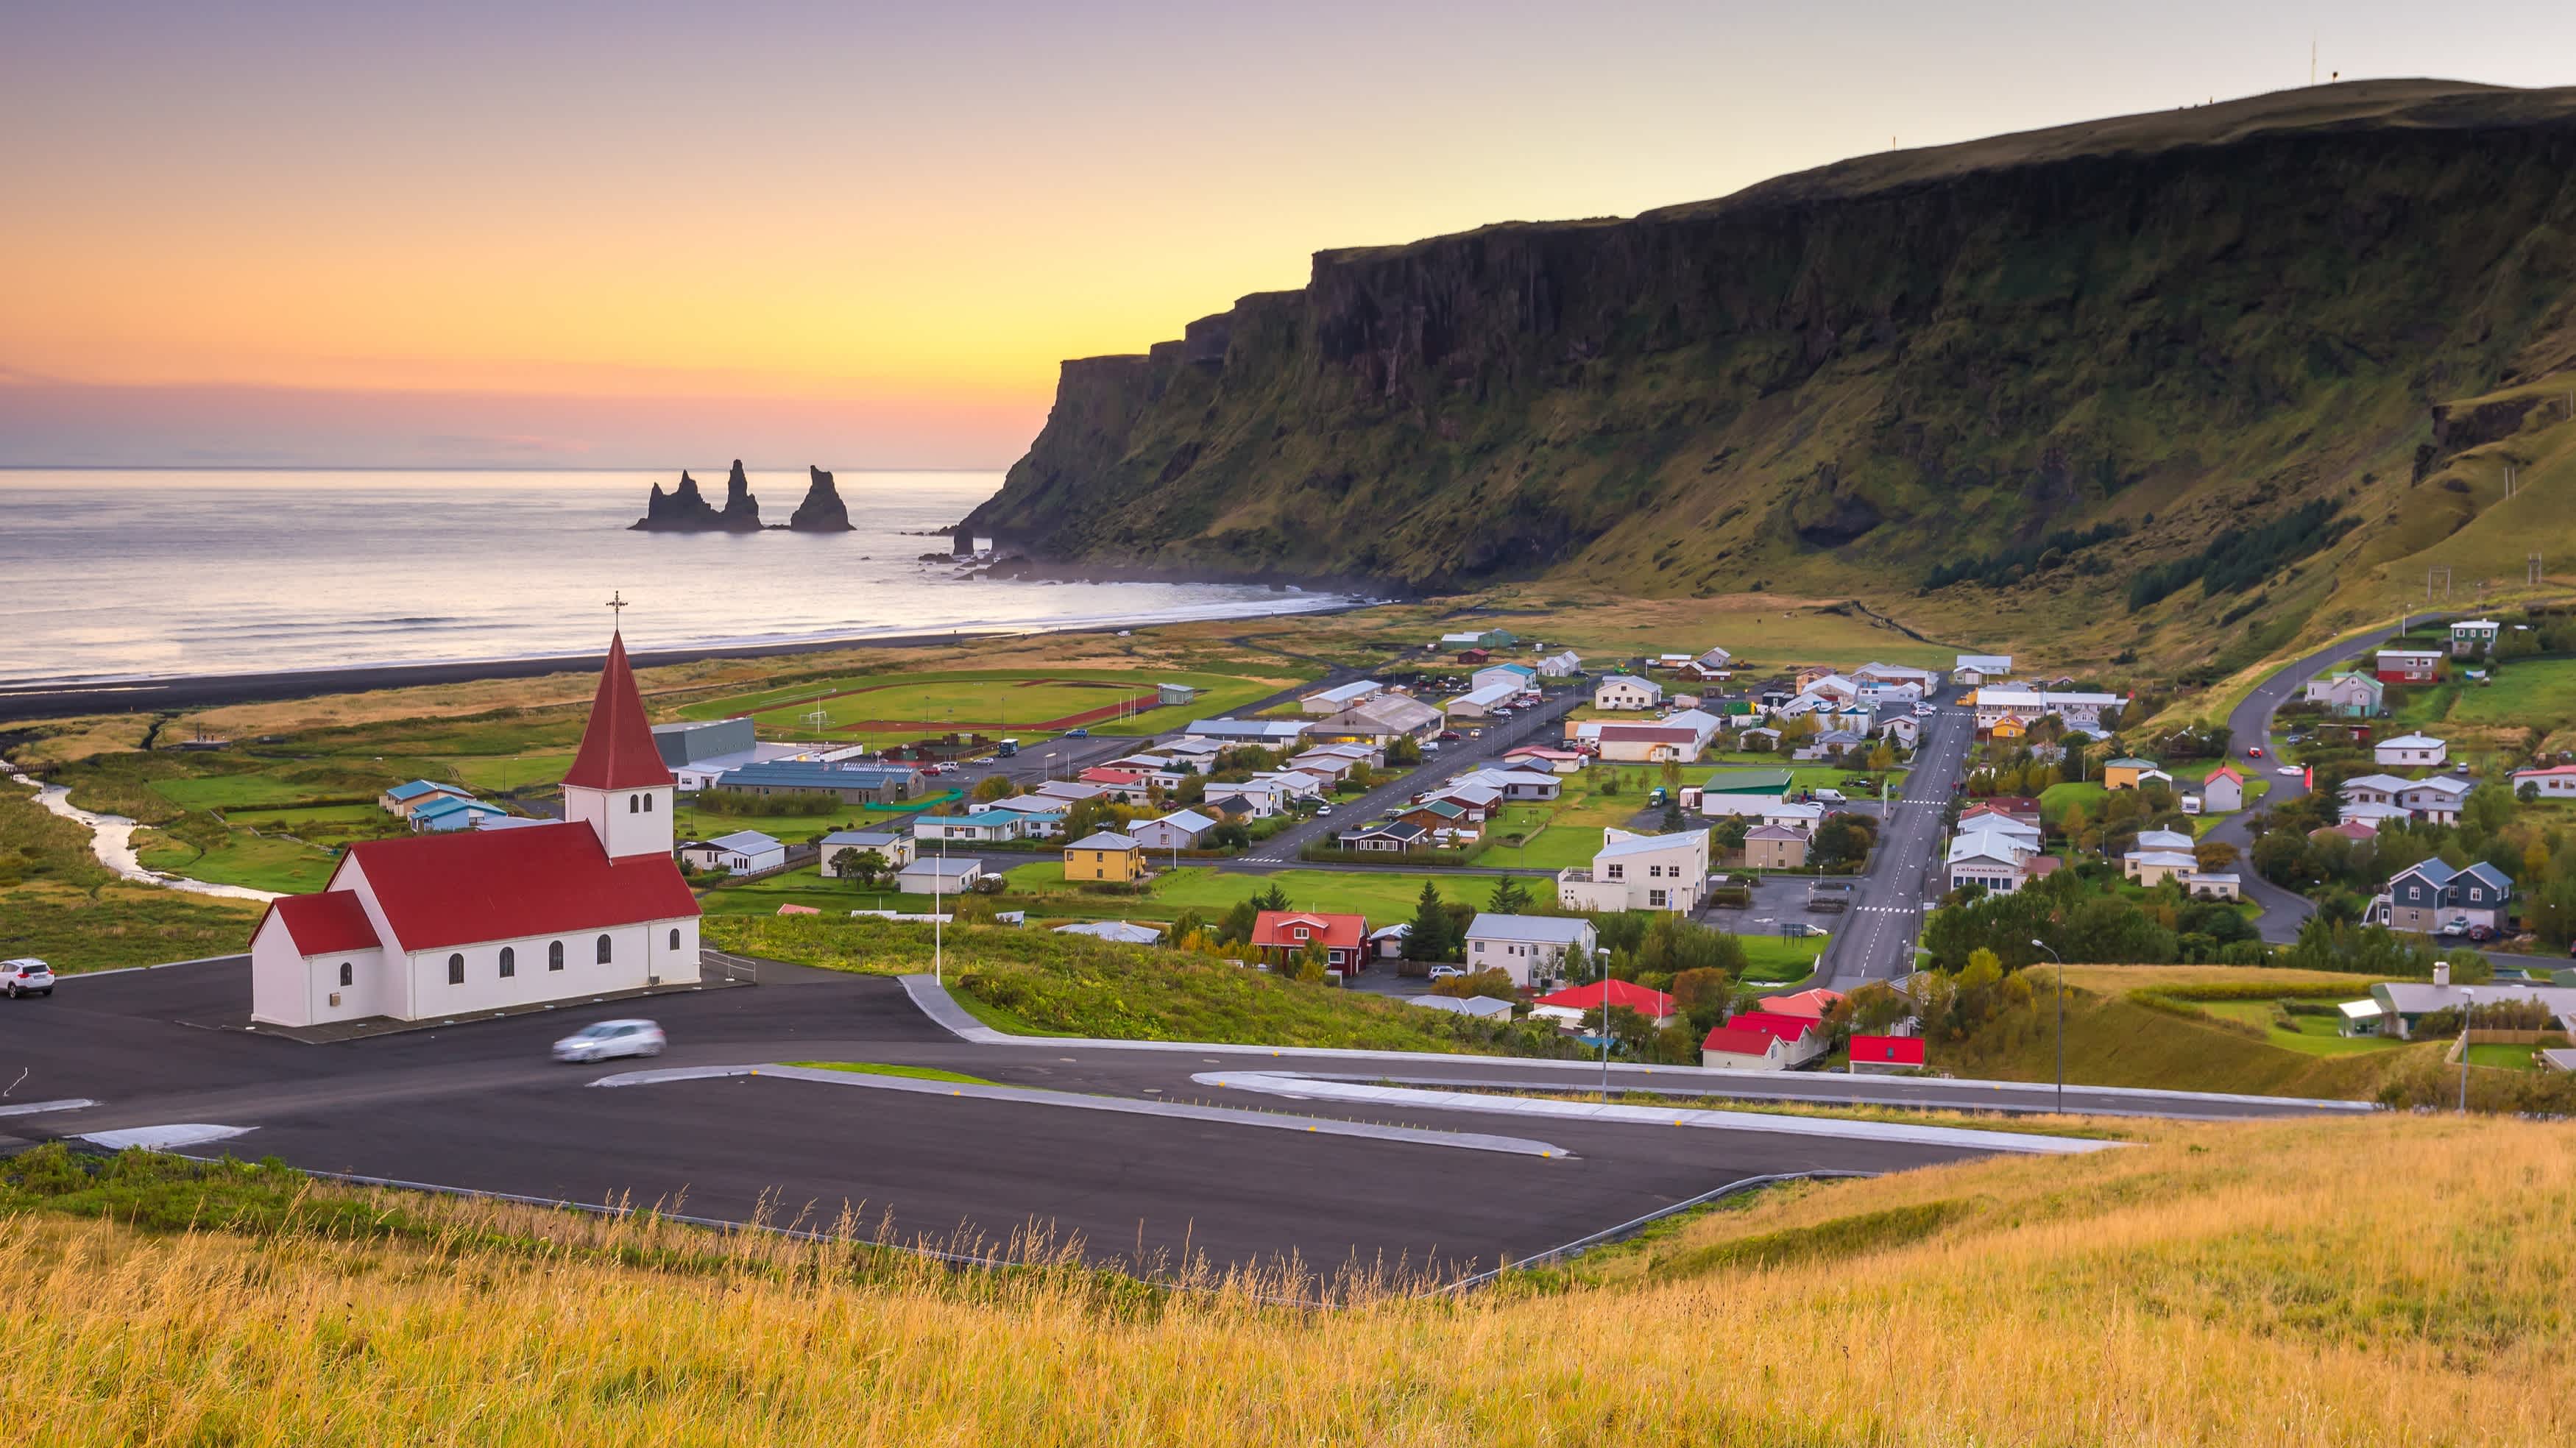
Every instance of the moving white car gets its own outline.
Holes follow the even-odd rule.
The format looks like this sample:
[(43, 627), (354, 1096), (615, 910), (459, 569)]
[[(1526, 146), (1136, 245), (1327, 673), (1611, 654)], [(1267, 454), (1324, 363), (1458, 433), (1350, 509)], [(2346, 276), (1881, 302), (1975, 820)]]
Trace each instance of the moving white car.
[(654, 1021), (642, 1019), (621, 1019), (597, 1022), (554, 1043), (552, 1050), (555, 1061), (581, 1063), (626, 1056), (656, 1056), (662, 1053), (667, 1043), (664, 1031)]
[(36, 958), (17, 958), (0, 963), (0, 988), (10, 999), (30, 994), (51, 996), (55, 978), (46, 962)]
[(2305, 771), (2303, 766), (2295, 765), (2281, 765), (2276, 767), (2276, 773), (2283, 776), (2292, 777), (2302, 777)]

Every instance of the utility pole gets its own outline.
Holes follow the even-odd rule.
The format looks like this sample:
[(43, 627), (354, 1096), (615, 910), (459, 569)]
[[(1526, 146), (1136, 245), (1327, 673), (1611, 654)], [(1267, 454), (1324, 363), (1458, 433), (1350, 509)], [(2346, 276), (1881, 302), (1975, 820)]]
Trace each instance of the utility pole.
[(2057, 1078), (2056, 1083), (2055, 1109), (2058, 1114), (2063, 1114), (2065, 1027), (2064, 1013), (2065, 995), (2062, 959), (2057, 952), (2035, 937), (2030, 943), (2035, 947), (2047, 952), (2056, 963), (2057, 1030), (2056, 1055)]

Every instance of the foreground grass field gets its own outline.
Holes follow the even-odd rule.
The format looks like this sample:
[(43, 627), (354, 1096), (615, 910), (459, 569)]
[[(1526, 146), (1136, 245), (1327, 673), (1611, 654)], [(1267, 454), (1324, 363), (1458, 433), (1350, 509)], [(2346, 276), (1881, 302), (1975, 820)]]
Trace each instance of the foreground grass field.
[(1326, 1311), (1266, 1305), (1297, 1280), (1201, 1277), (1196, 1290), (1154, 1293), (1063, 1265), (958, 1273), (878, 1251), (864, 1210), (843, 1221), (854, 1241), (817, 1244), (305, 1184), (283, 1170), (235, 1169), (211, 1180), (136, 1158), (100, 1182), (37, 1159), (0, 1196), (0, 1299), (9, 1302), (13, 1351), (48, 1370), (0, 1375), (0, 1417), (17, 1441), (52, 1444), (568, 1443), (1445, 1445), (2554, 1444), (2576, 1438), (2565, 1294), (2576, 1246), (2558, 1229), (2576, 1195), (2576, 1162), (2555, 1125), (2392, 1116), (2351, 1121), (2152, 1127), (2148, 1143), (2082, 1157), (1997, 1159), (1768, 1194), (1585, 1260), (1458, 1298), (1357, 1291)]

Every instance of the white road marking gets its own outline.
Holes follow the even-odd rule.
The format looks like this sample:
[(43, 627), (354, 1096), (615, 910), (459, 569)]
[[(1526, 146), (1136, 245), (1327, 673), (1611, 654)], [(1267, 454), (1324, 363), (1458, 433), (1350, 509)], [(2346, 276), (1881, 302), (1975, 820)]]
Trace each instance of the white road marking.
[(179, 1123), (82, 1134), (79, 1139), (112, 1150), (140, 1147), (151, 1150), (168, 1150), (236, 1137), (257, 1129), (198, 1123)]

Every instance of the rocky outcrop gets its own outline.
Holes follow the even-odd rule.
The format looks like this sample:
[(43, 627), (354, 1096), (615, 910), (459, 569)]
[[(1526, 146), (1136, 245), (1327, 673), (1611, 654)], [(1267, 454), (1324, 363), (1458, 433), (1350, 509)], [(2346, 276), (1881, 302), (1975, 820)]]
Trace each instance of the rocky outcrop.
[(676, 488), (666, 494), (658, 482), (653, 485), (645, 516), (630, 526), (632, 531), (747, 532), (762, 530), (757, 499), (750, 493), (742, 463), (736, 459), (729, 474), (726, 503), (720, 512), (703, 497), (697, 483), (685, 470)]
[(840, 532), (853, 531), (846, 506), (837, 492), (832, 473), (809, 465), (809, 492), (792, 515), (788, 527), (793, 530), (816, 532)]
[[(2271, 506), (2403, 483), (2433, 400), (2495, 390), (2558, 364), (2576, 327), (2576, 90), (2513, 91), (2426, 80), (2335, 86), (1846, 162), (1710, 201), (1618, 220), (1498, 225), (1407, 245), (1320, 252), (1303, 290), (1252, 295), (1145, 354), (1067, 361), (1051, 415), (1000, 491), (958, 528), (1042, 561), (1244, 578), (1356, 576), (1429, 590), (1558, 570), (1635, 593), (1698, 593), (1786, 581), (1911, 592), (1939, 560), (2004, 550), (2101, 521), (2136, 525), (2100, 562), (2102, 581), (2205, 544), (2258, 494)], [(2504, 418), (2448, 421), (2446, 435), (2484, 436)]]

